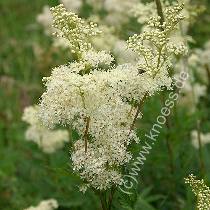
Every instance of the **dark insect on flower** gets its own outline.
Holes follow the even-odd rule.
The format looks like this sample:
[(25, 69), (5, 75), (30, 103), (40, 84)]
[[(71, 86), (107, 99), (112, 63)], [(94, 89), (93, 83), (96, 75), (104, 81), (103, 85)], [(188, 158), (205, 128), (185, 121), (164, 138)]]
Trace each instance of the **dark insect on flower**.
[(145, 70), (140, 68), (138, 70), (139, 75), (145, 73)]

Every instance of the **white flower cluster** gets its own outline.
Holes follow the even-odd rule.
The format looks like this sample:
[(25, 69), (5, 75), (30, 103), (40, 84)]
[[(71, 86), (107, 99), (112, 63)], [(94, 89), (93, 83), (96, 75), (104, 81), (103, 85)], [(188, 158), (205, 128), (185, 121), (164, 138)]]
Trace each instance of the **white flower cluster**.
[(208, 41), (204, 46), (204, 48), (202, 49), (195, 49), (194, 51), (189, 58), (188, 62), (191, 67), (193, 68), (200, 78), (204, 83), (205, 83), (209, 82), (207, 81), (210, 75), (210, 41)]
[(173, 7), (167, 7), (164, 13), (166, 21), (161, 25), (160, 21), (160, 17), (156, 16), (150, 18), (148, 22), (148, 28), (144, 32), (139, 35), (136, 34), (128, 39), (128, 47), (138, 53), (141, 59), (138, 63), (140, 69), (142, 69), (154, 78), (159, 74), (164, 74), (167, 76), (168, 69), (171, 65), (171, 59), (172, 55), (176, 55), (180, 54), (184, 55), (188, 52), (186, 46), (182, 43), (175, 43), (170, 40), (172, 32), (176, 29), (177, 25), (180, 21), (185, 18), (180, 14), (183, 8), (183, 5), (177, 5)]
[(186, 83), (183, 89), (182, 90), (180, 98), (178, 102), (179, 104), (180, 105), (184, 107), (188, 107), (187, 111), (190, 113), (194, 113), (196, 110), (196, 108), (201, 98), (202, 97), (206, 95), (207, 87), (198, 83), (192, 84), (190, 82), (186, 82)]
[[(134, 5), (138, 3), (138, 0), (122, 0), (124, 1), (118, 0), (86, 0), (85, 3), (89, 5), (93, 9), (93, 13), (97, 14), (100, 13), (101, 9), (105, 10), (107, 15), (105, 16), (104, 20), (106, 24), (112, 25), (119, 26), (123, 23), (127, 22), (129, 18), (129, 11)], [(60, 0), (60, 3), (64, 4), (65, 7), (70, 11), (76, 12), (78, 13), (83, 5), (83, 1), (81, 0)]]
[(112, 51), (112, 52), (114, 55), (118, 64), (127, 63), (136, 63), (137, 57), (138, 57), (137, 54), (130, 49), (128, 49), (126, 41), (120, 39), (115, 35), (115, 31), (114, 28), (104, 25), (100, 25), (99, 27), (102, 32), (103, 32), (103, 36), (101, 36), (93, 37), (92, 42), (93, 46), (97, 49), (99, 50), (104, 49), (102, 50)]
[[(118, 38), (114, 33), (115, 33), (115, 29), (106, 25), (99, 25), (99, 29), (104, 33), (102, 34), (104, 35), (100, 36), (93, 37), (92, 41), (94, 48), (96, 48), (98, 50), (103, 50), (101, 49), (108, 51), (112, 50), (115, 44), (119, 39)], [(97, 21), (96, 19), (95, 21)], [(100, 22), (99, 20), (98, 22)]]
[[(183, 2), (185, 6), (182, 11), (182, 13), (185, 18), (179, 25), (179, 30), (177, 30), (176, 34), (175, 32), (171, 38), (171, 39), (174, 43), (183, 42), (194, 42), (194, 41), (191, 36), (187, 35), (190, 23), (192, 24), (193, 23), (193, 19), (198, 16), (199, 12), (203, 11), (201, 10), (197, 4), (191, 0), (182, 0), (177, 2)], [(155, 15), (157, 9), (154, 1), (147, 3), (140, 2), (136, 5), (132, 6), (134, 7), (130, 10), (130, 15), (136, 17), (138, 22), (143, 25), (142, 29), (143, 28), (145, 27), (149, 16), (150, 18), (151, 14)], [(167, 7), (170, 5), (175, 5), (175, 2), (166, 0), (162, 1), (161, 1), (163, 8)]]
[(126, 41), (122, 40), (117, 40), (114, 45), (113, 51), (114, 55), (116, 55), (117, 60), (118, 64), (123, 64), (125, 61), (131, 63), (135, 64), (137, 62), (137, 58), (138, 58), (137, 54), (127, 47), (127, 45)]
[[(207, 93), (207, 86), (210, 80), (210, 42), (208, 42), (204, 45), (204, 49), (196, 49), (192, 52), (187, 61), (191, 71), (191, 81), (188, 81), (182, 91), (182, 96), (180, 102), (181, 105), (186, 105), (191, 104), (189, 111), (195, 111), (196, 106), (199, 102), (201, 97), (206, 97)], [(186, 63), (179, 62), (175, 64), (175, 68), (177, 72), (179, 70), (177, 69), (182, 69), (184, 64)]]
[(96, 52), (92, 50), (88, 50), (90, 51), (86, 51), (82, 53), (82, 58), (80, 59), (84, 61), (82, 62), (89, 64), (93, 67), (100, 67), (101, 65), (105, 65), (110, 66), (111, 64), (114, 60), (114, 58), (109, 54), (104, 51)]
[[(132, 154), (128, 151), (128, 145), (132, 142), (140, 141), (132, 127), (135, 118), (141, 117), (136, 110), (141, 102), (148, 96), (159, 90), (164, 86), (170, 87), (172, 81), (168, 74), (166, 62), (164, 56), (168, 56), (168, 45), (169, 33), (165, 36), (158, 28), (154, 27), (150, 36), (145, 32), (142, 37), (140, 36), (135, 37), (135, 43), (133, 43), (134, 38), (130, 39), (129, 44), (135, 51), (137, 45), (139, 55), (147, 57), (142, 63), (146, 61), (145, 65), (140, 65), (141, 61), (136, 64), (125, 64), (117, 66), (113, 66), (113, 57), (104, 51), (97, 52), (92, 49), (83, 50), (75, 62), (53, 69), (51, 76), (44, 79), (47, 88), (41, 99), (40, 110), (39, 115), (43, 123), (47, 126), (52, 127), (58, 124), (70, 126), (79, 133), (79, 138), (74, 141), (73, 148), (72, 158), (74, 170), (78, 172), (86, 185), (82, 187), (83, 192), (89, 186), (101, 190), (109, 188), (113, 185), (118, 185), (122, 183), (122, 168), (132, 158)], [(55, 18), (61, 22), (62, 28), (68, 27), (69, 34), (72, 34), (72, 28), (78, 28), (82, 20), (74, 22), (71, 26), (68, 21), (60, 20), (61, 17), (75, 17), (70, 13), (64, 12), (59, 6), (53, 9), (60, 14), (55, 13)], [(155, 42), (162, 49), (159, 54), (148, 45), (147, 41)], [(76, 37), (82, 47), (86, 41), (83, 37), (83, 34), (78, 33)], [(174, 17), (178, 19), (178, 10), (180, 11), (182, 7), (177, 7), (169, 10), (174, 12)], [(81, 50), (72, 46), (77, 52)], [(154, 56), (154, 54), (158, 54), (160, 58)], [(173, 52), (176, 53), (177, 47)], [(170, 30), (175, 29), (172, 26)], [(79, 32), (85, 29), (81, 28)], [(165, 25), (169, 26), (169, 22)], [(141, 46), (137, 44), (141, 42)], [(153, 68), (156, 63), (155, 70)], [(73, 39), (72, 42), (76, 43)]]
[(128, 103), (123, 101), (123, 98), (129, 97), (135, 87), (136, 94), (143, 90), (143, 84), (136, 81), (132, 86), (131, 79), (141, 79), (136, 69), (130, 65), (114, 68), (107, 71), (93, 70), (88, 74), (80, 74), (87, 71), (82, 69), (76, 73), (74, 67), (79, 63), (73, 63), (68, 66), (62, 66), (53, 70), (51, 77), (46, 79), (47, 91), (43, 94), (42, 99), (40, 116), (46, 125), (51, 126), (58, 124), (63, 124), (72, 125), (81, 137), (74, 145), (74, 151), (72, 155), (72, 159), (75, 170), (79, 171), (82, 178), (90, 183), (94, 187), (98, 189), (105, 189), (109, 187), (113, 184), (120, 184), (121, 180), (121, 176), (118, 168), (130, 160), (131, 156), (127, 149), (127, 147), (132, 140), (138, 141), (138, 139), (133, 131), (129, 136), (130, 126), (134, 117), (135, 111)]
[[(51, 35), (51, 34), (55, 33), (56, 29), (52, 27), (53, 22), (53, 18), (51, 13), (50, 8), (48, 5), (45, 5), (43, 8), (43, 9), (42, 13), (37, 16), (37, 22), (43, 26), (45, 34), (47, 35)], [(61, 37), (53, 37), (53, 46), (55, 47), (68, 48), (69, 48), (69, 45), (67, 40)]]
[(51, 8), (52, 13), (53, 17), (53, 27), (57, 29), (58, 30), (54, 33), (57, 37), (61, 37), (67, 39), (70, 45), (72, 53), (85, 51), (91, 48), (90, 38), (99, 34), (100, 34), (100, 31), (95, 23), (91, 22), (90, 23), (86, 22), (77, 16), (75, 13), (71, 12), (67, 12), (63, 4), (59, 5)]
[(41, 123), (38, 117), (39, 107), (37, 106), (32, 106), (25, 108), (24, 113), (22, 117), (22, 120), (26, 122), (30, 125), (26, 131), (25, 135), (27, 139), (34, 142), (46, 153), (51, 153), (55, 152), (58, 149), (62, 147), (65, 142), (68, 142), (68, 132), (64, 130), (50, 130), (41, 124)]
[[(134, 62), (136, 57), (134, 53), (130, 50), (126, 49), (125, 45), (125, 41), (120, 39), (118, 36), (119, 34), (118, 30), (120, 30), (124, 23), (128, 21), (130, 17), (128, 12), (130, 8), (134, 6), (138, 2), (135, 0), (123, 0), (125, 1), (117, 0), (86, 0), (86, 3), (90, 5), (93, 8), (92, 15), (87, 19), (101, 24), (99, 28), (103, 32), (103, 36), (95, 36), (91, 38), (91, 44), (99, 50), (105, 50), (112, 51), (117, 59), (117, 63), (124, 63), (129, 61)], [(37, 16), (37, 22), (42, 25), (44, 29), (46, 34), (49, 35), (57, 31), (52, 26), (53, 18), (49, 6), (45, 6), (42, 13)], [(67, 9), (69, 11), (80, 13), (80, 10), (84, 2), (80, 0), (59, 0)], [(53, 37), (53, 46), (65, 48), (69, 48), (68, 40), (60, 37)], [(106, 14), (104, 18), (100, 18), (100, 9), (106, 10)]]
[[(156, 12), (156, 5), (154, 1), (152, 2), (146, 3), (140, 2), (137, 3), (139, 4), (133, 5), (133, 7), (130, 11), (130, 15), (136, 17), (138, 22), (141, 24), (145, 24), (148, 20), (148, 17), (155, 14)], [(185, 34), (188, 29), (189, 24), (189, 20), (191, 17), (192, 16), (197, 16), (198, 10), (197, 12), (195, 8), (193, 8), (197, 5), (193, 6), (192, 1), (193, 0), (182, 0), (177, 2), (183, 2), (185, 6), (182, 11), (182, 12), (186, 18), (182, 23), (182, 29), (183, 27)], [(165, 8), (172, 4), (173, 5), (176, 3), (172, 2), (168, 1), (170, 0), (168, 0), (161, 1), (161, 2)]]
[(50, 199), (48, 200), (44, 200), (40, 202), (38, 206), (34, 207), (35, 206), (32, 206), (23, 210), (53, 210), (58, 208), (58, 202), (54, 199)]
[(114, 25), (117, 27), (121, 26), (122, 24), (127, 22), (129, 19), (129, 12), (132, 7), (138, 3), (138, 0), (105, 0), (104, 3), (104, 8), (108, 13), (105, 19), (106, 23), (107, 23), (110, 25)]
[(191, 174), (188, 178), (185, 178), (185, 183), (190, 185), (190, 188), (191, 186), (193, 192), (197, 197), (197, 209), (200, 210), (209, 210), (210, 208), (210, 190), (208, 186), (206, 186), (203, 179), (201, 180), (196, 179), (196, 176), (195, 176)]
[[(191, 135), (192, 145), (197, 149), (199, 148), (198, 133), (196, 130), (193, 130), (191, 133)], [(206, 145), (204, 144), (209, 144), (210, 142), (210, 133), (202, 133), (200, 134), (201, 142), (202, 146)]]
[(140, 24), (144, 24), (148, 21), (148, 17), (150, 17), (152, 13), (153, 16), (156, 12), (156, 6), (154, 2), (146, 3), (147, 4), (140, 2), (138, 4), (134, 5), (130, 11), (130, 15), (131, 15), (137, 18), (137, 20)]
[(187, 111), (194, 112), (196, 108), (196, 106), (199, 102), (201, 97), (205, 96), (207, 91), (207, 87), (206, 86), (199, 83), (195, 83), (190, 81), (186, 81), (185, 85), (182, 90), (182, 94), (180, 100), (179, 99), (179, 104), (183, 106), (189, 106), (190, 103), (191, 105)]
[(52, 27), (48, 27), (52, 25), (52, 20), (53, 22), (52, 16), (50, 11), (50, 7), (47, 5), (46, 4), (43, 8), (43, 9), (42, 13), (39, 14), (36, 19), (37, 19), (37, 22), (44, 26), (45, 32), (48, 36), (49, 35), (52, 33)]
[(61, 2), (65, 7), (66, 8), (70, 11), (72, 11), (76, 13), (79, 12), (79, 11), (83, 4), (83, 1), (81, 0), (60, 0), (60, 4)]

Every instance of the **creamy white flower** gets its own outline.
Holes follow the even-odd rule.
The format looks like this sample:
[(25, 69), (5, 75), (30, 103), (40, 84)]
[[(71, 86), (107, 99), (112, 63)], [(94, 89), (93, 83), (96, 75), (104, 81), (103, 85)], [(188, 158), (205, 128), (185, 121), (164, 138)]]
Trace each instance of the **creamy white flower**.
[(92, 40), (93, 45), (96, 49), (101, 50), (111, 51), (114, 47), (115, 43), (117, 42), (118, 38), (115, 34), (114, 36), (115, 31), (114, 28), (104, 25), (100, 25), (99, 28), (101, 32), (102, 30), (103, 34), (102, 36), (93, 37)]
[(137, 54), (135, 53), (130, 49), (128, 49), (126, 42), (127, 41), (119, 40), (117, 41), (116, 42), (114, 46), (113, 52), (116, 56), (118, 64), (129, 63), (136, 63), (137, 59)]
[(189, 106), (190, 103), (190, 107), (187, 111), (194, 112), (196, 108), (196, 106), (199, 102), (201, 97), (206, 95), (207, 87), (204, 85), (197, 83), (193, 83), (189, 80), (185, 82), (185, 86), (182, 89), (182, 93), (179, 102), (180, 105), (185, 106)]
[(79, 186), (79, 190), (83, 193), (85, 193), (89, 186), (88, 184), (84, 184)]
[(136, 111), (123, 99), (131, 100), (132, 98), (138, 101), (142, 99), (146, 93), (152, 94), (163, 86), (170, 86), (171, 80), (164, 71), (154, 79), (146, 73), (140, 75), (138, 68), (129, 64), (124, 65), (105, 71), (92, 70), (89, 74), (82, 75), (75, 72), (72, 67), (76, 66), (76, 62), (67, 66), (62, 66), (54, 69), (51, 76), (46, 81), (47, 90), (42, 97), (40, 117), (46, 125), (51, 126), (58, 124), (62, 124), (73, 125), (73, 127), (82, 137), (86, 127), (86, 123), (87, 116), (90, 120), (88, 127), (88, 133), (91, 137), (90, 141), (93, 143), (87, 143), (87, 152), (85, 152), (85, 139), (81, 139), (74, 144), (74, 151), (72, 155), (72, 159), (75, 170), (79, 172), (81, 177), (90, 183), (94, 187), (98, 189), (104, 189), (108, 188), (113, 184), (121, 184), (121, 174), (116, 171), (116, 167), (122, 166), (131, 159), (131, 155), (127, 150), (127, 146), (133, 141), (139, 141), (135, 133), (131, 132), (129, 137), (130, 127)]
[(138, 0), (123, 0), (125, 1), (117, 0), (105, 0), (104, 5), (105, 9), (110, 12), (121, 13), (128, 13), (130, 8), (137, 3), (138, 3)]
[(210, 41), (204, 45), (203, 49), (195, 49), (192, 53), (188, 60), (188, 62), (190, 66), (196, 73), (196, 74), (203, 83), (203, 84), (207, 84), (209, 82), (210, 68)]
[(196, 176), (195, 176), (191, 174), (186, 178), (185, 179), (185, 183), (190, 185), (191, 189), (192, 187), (192, 192), (196, 195), (197, 205), (197, 209), (200, 210), (209, 210), (210, 208), (210, 188), (205, 184), (203, 179), (201, 180), (197, 179)]
[(76, 53), (77, 54), (82, 52), (83, 51), (88, 50), (92, 47), (91, 46), (90, 38), (97, 36), (101, 32), (98, 28), (96, 23), (90, 22), (85, 21), (78, 17), (75, 13), (67, 11), (63, 4), (51, 8), (51, 10), (53, 17), (53, 26), (56, 30), (54, 34), (58, 37), (61, 37), (67, 40), (68, 40), (72, 53)]
[[(50, 78), (46, 81), (47, 91), (43, 94), (42, 99), (40, 116), (43, 122), (49, 126), (61, 123), (71, 125), (82, 137), (85, 129), (87, 116), (90, 120), (87, 133), (91, 136), (92, 143), (88, 143), (87, 148), (87, 152), (85, 152), (85, 139), (77, 141), (74, 146), (74, 151), (72, 155), (72, 159), (75, 170), (80, 172), (82, 178), (89, 181), (91, 185), (98, 189), (104, 189), (109, 187), (113, 184), (119, 184), (121, 180), (121, 174), (115, 170), (107, 169), (123, 165), (130, 160), (131, 156), (127, 150), (127, 146), (132, 141), (138, 141), (138, 138), (133, 133), (132, 138), (128, 136), (131, 124), (135, 113), (131, 106), (127, 103), (123, 102), (122, 97), (130, 97), (130, 93), (124, 92), (124, 89), (118, 91), (120, 86), (124, 88), (133, 84), (129, 83), (122, 83), (121, 79), (128, 77), (131, 71), (127, 75), (123, 73), (124, 69), (104, 71), (92, 70), (90, 74), (81, 75), (72, 71), (72, 65), (75, 66), (75, 62), (69, 66), (64, 66), (54, 69)], [(140, 88), (138, 86), (132, 88)], [(142, 94), (138, 92), (135, 94)]]
[(138, 22), (142, 24), (145, 24), (148, 20), (148, 19), (151, 15), (155, 15), (156, 13), (156, 6), (154, 2), (148, 3), (144, 4), (146, 3), (139, 2), (139, 3), (133, 6), (130, 11), (130, 15), (136, 17)]
[[(53, 10), (57, 11), (54, 13), (57, 26), (61, 31), (61, 35), (76, 39), (70, 41), (76, 52), (79, 52), (77, 60), (72, 63), (53, 69), (51, 76), (45, 79), (46, 90), (41, 99), (39, 117), (46, 126), (52, 127), (60, 124), (70, 126), (78, 133), (79, 139), (74, 142), (72, 156), (73, 168), (88, 185), (83, 186), (82, 191), (85, 191), (86, 187), (92, 187), (96, 189), (103, 190), (110, 188), (114, 185), (120, 185), (122, 182), (122, 176), (121, 169), (129, 162), (132, 157), (128, 146), (133, 142), (140, 142), (132, 125), (135, 117), (140, 118), (142, 114), (136, 114), (137, 106), (142, 100), (160, 90), (164, 87), (170, 88), (172, 81), (168, 74), (168, 68), (170, 64), (170, 53), (178, 54), (185, 53), (185, 48), (181, 45), (173, 45), (169, 40), (171, 32), (174, 28), (173, 24), (169, 22), (165, 25), (165, 31), (166, 35), (159, 30), (158, 19), (156, 18), (151, 19), (149, 23), (151, 31), (147, 31), (140, 35), (136, 35), (128, 40), (129, 47), (141, 56), (136, 64), (126, 64), (115, 66), (112, 65), (113, 58), (110, 54), (103, 51), (96, 52), (91, 46), (83, 45), (90, 40), (82, 33), (86, 28), (89, 33), (92, 27), (76, 16), (65, 11), (61, 5)], [(177, 6), (174, 8), (169, 8), (166, 13), (174, 24), (183, 18), (179, 14), (183, 6)], [(151, 47), (151, 43), (155, 45), (157, 49)], [(69, 25), (69, 21), (73, 23), (73, 27)], [(95, 25), (93, 30), (98, 31), (98, 30)], [(77, 50), (77, 46), (82, 46), (82, 51), (80, 47)]]
[[(199, 139), (198, 132), (195, 130), (194, 129), (191, 133), (191, 137), (192, 145), (197, 149), (199, 149)], [(205, 146), (205, 145), (210, 143), (210, 133), (201, 133), (200, 135), (201, 141), (201, 145), (204, 146)]]
[(150, 18), (148, 22), (148, 28), (144, 32), (139, 35), (136, 34), (129, 38), (128, 42), (128, 46), (133, 50), (139, 54), (139, 56), (143, 57), (145, 61), (140, 66), (147, 71), (154, 72), (158, 72), (158, 69), (164, 65), (166, 61), (170, 61), (171, 57), (170, 55), (173, 54), (177, 55), (178, 54), (186, 54), (187, 50), (183, 43), (176, 44), (171, 41), (171, 35), (175, 30), (179, 22), (184, 19), (183, 14), (182, 16), (181, 12), (183, 8), (183, 5), (177, 5), (174, 7), (169, 7), (165, 9), (165, 21), (162, 26), (160, 23), (160, 17), (156, 16)]
[(122, 24), (128, 21), (129, 19), (129, 11), (136, 3), (137, 5), (138, 0), (105, 0), (104, 3), (104, 7), (108, 12), (108, 14), (105, 19), (108, 24), (111, 25), (115, 25), (113, 26), (118, 27)]
[[(130, 15), (136, 17), (138, 22), (141, 24), (146, 25), (144, 24), (148, 21), (148, 17), (149, 17), (156, 14), (156, 5), (154, 1), (153, 2), (145, 3), (144, 3), (140, 1), (135, 5), (133, 7), (130, 11)], [(180, 29), (182, 32), (182, 33), (186, 35), (189, 28), (189, 23), (193, 21), (190, 21), (191, 16), (192, 17), (196, 17), (197, 15), (197, 13), (192, 5), (192, 4), (191, 0), (182, 0), (177, 2), (180, 3), (184, 3), (185, 6), (182, 11), (182, 15), (185, 16), (185, 20), (183, 20), (180, 24)], [(175, 5), (175, 3), (167, 0), (163, 1), (162, 0), (163, 8), (171, 5)], [(192, 38), (188, 36), (187, 36), (184, 38), (192, 42)], [(180, 33), (179, 36), (181, 36)]]
[(87, 51), (82, 53), (82, 58), (81, 58), (84, 62), (89, 64), (93, 67), (99, 67), (101, 65), (106, 65), (110, 66), (111, 64), (114, 60), (114, 58), (109, 54), (104, 51), (100, 51), (98, 52), (91, 50)]
[(37, 106), (32, 106), (25, 108), (22, 120), (28, 123), (29, 125), (28, 129), (26, 131), (25, 136), (27, 140), (35, 142), (44, 152), (48, 153), (52, 153), (56, 151), (57, 149), (62, 148), (64, 143), (69, 141), (68, 140), (68, 132), (65, 130), (50, 130), (41, 124), (41, 123), (38, 117), (39, 107)]
[(82, 0), (60, 0), (60, 1), (69, 11), (78, 12), (82, 6), (83, 2)]
[(37, 22), (42, 25), (44, 29), (46, 34), (49, 35), (52, 33), (52, 26), (53, 20), (52, 15), (50, 11), (50, 7), (47, 5), (46, 4), (43, 8), (43, 9), (42, 13), (39, 14), (36, 19), (37, 19)]
[[(50, 8), (49, 6), (45, 5), (43, 8), (43, 12), (36, 17), (37, 21), (43, 28), (46, 35), (50, 35), (54, 33), (56, 30), (52, 27), (53, 21), (53, 17), (51, 13)], [(65, 48), (69, 48), (69, 44), (67, 40), (63, 38), (59, 37), (53, 37), (53, 46), (58, 47)]]
[(50, 199), (48, 200), (44, 200), (39, 203), (38, 206), (34, 207), (35, 206), (32, 206), (23, 210), (53, 210), (58, 208), (58, 202), (54, 199)]

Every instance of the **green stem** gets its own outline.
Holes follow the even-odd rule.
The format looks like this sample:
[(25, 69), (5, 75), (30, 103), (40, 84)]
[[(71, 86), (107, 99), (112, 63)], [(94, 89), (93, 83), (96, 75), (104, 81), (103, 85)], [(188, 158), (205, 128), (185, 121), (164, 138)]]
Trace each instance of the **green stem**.
[[(200, 125), (200, 120), (199, 117), (196, 121), (196, 128), (198, 137), (199, 155), (199, 159), (200, 165), (201, 175), (204, 175), (205, 171), (205, 166), (203, 158), (202, 145)], [(195, 111), (199, 110), (198, 109), (195, 98), (195, 90), (193, 84), (193, 79), (191, 79), (191, 89), (193, 97), (193, 102), (195, 107)], [(191, 70), (191, 78), (193, 78), (193, 75)]]
[(148, 95), (148, 93), (146, 93), (139, 104), (138, 104), (136, 112), (132, 123), (130, 127), (129, 135), (130, 137), (131, 132), (134, 128), (136, 121), (141, 110), (144, 104), (145, 100)]
[(6, 115), (5, 114), (0, 112), (0, 121), (1, 119), (4, 123), (5, 121), (5, 123), (2, 130), (3, 130), (3, 141), (5, 146), (8, 146), (9, 145), (9, 141), (7, 135), (8, 125), (9, 123)]
[(200, 163), (201, 175), (204, 175), (205, 173), (205, 165), (203, 159), (202, 145), (200, 126), (200, 122), (201, 121), (197, 120), (197, 133), (198, 137), (199, 151), (199, 159)]
[[(166, 116), (166, 126), (167, 130), (166, 137), (166, 144), (169, 157), (169, 165), (171, 174), (173, 174), (175, 170), (174, 157), (173, 148), (171, 143), (170, 134), (171, 125), (170, 121), (170, 117), (168, 116)], [(166, 101), (164, 92), (163, 91), (161, 100), (163, 107), (165, 102)]]
[(108, 209), (109, 210), (111, 210), (112, 206), (113, 199), (115, 191), (115, 188), (113, 187), (112, 186), (111, 191), (109, 196)]
[[(169, 156), (170, 162), (170, 168), (172, 175), (174, 171), (175, 169), (174, 164), (174, 160), (172, 146), (170, 140), (170, 133), (169, 135), (170, 127), (170, 118), (168, 117), (166, 117), (166, 124), (167, 130), (166, 139), (166, 143)], [(161, 1), (159, 0), (155, 0), (157, 11), (157, 13), (160, 18), (160, 22), (161, 26), (163, 25), (164, 21), (164, 17)], [(159, 53), (158, 64), (158, 68), (160, 64), (160, 57), (162, 49), (160, 49)], [(165, 101), (165, 96), (163, 92), (162, 103), (163, 105)], [(162, 30), (163, 30), (162, 26), (161, 29)]]
[[(129, 136), (134, 127), (137, 119), (145, 100), (148, 95), (148, 93), (146, 93), (141, 101), (138, 106), (136, 112), (135, 116), (130, 128), (129, 134)], [(164, 17), (162, 8), (162, 4), (161, 4), (160, 0), (155, 0), (155, 4), (156, 2), (158, 17), (159, 15), (161, 19), (160, 20), (161, 25), (163, 25), (164, 21)], [(158, 66), (158, 68), (160, 64), (160, 60), (162, 48), (159, 51)], [(156, 72), (155, 76), (153, 77), (155, 77), (158, 72)], [(145, 60), (147, 63), (146, 57)], [(162, 30), (163, 30), (162, 26), (161, 29)]]
[(206, 64), (205, 63), (205, 68), (207, 73), (208, 81), (208, 85), (210, 88), (210, 69), (208, 65)]
[(173, 174), (175, 170), (174, 161), (174, 156), (173, 151), (172, 147), (173, 148), (171, 143), (170, 140), (171, 142), (170, 137), (170, 132), (169, 134), (170, 130), (170, 120), (167, 116), (166, 118), (166, 124), (167, 130), (166, 139), (166, 143), (169, 156), (170, 168), (171, 174)]
[(106, 195), (101, 192), (99, 192), (99, 197), (101, 202), (102, 210), (108, 210), (107, 205), (106, 199)]

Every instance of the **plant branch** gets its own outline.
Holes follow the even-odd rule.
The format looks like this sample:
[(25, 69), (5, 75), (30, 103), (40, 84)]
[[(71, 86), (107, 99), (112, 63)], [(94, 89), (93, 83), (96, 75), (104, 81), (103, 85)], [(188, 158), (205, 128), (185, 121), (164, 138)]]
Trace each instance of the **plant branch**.
[[(170, 169), (172, 174), (173, 174), (175, 169), (174, 162), (174, 157), (171, 143), (170, 142), (170, 136), (169, 132), (170, 128), (170, 119), (167, 115), (166, 120), (166, 126), (167, 130), (166, 139), (166, 143), (169, 156), (170, 162)], [(164, 17), (162, 5), (160, 0), (155, 0), (157, 11), (158, 16), (160, 17), (160, 20), (161, 28), (159, 29), (163, 30)], [(158, 64), (158, 68), (160, 64), (160, 57), (162, 49), (160, 49), (159, 53)], [(163, 96), (162, 99), (162, 104), (164, 104), (165, 98), (164, 92), (162, 95)]]
[(102, 210), (107, 210), (106, 207), (105, 203), (104, 202), (103, 196), (100, 192), (99, 194), (99, 197), (101, 202)]
[(90, 122), (90, 117), (87, 117), (86, 120), (86, 128), (85, 129), (83, 138), (85, 142), (85, 154), (87, 151), (88, 137), (88, 133)]
[(208, 86), (210, 86), (210, 69), (208, 65), (206, 64), (205, 63), (205, 68), (207, 73), (208, 81)]
[[(170, 132), (169, 134), (171, 127), (170, 120), (169, 116), (166, 116), (166, 126), (167, 130), (166, 137), (166, 144), (169, 157), (169, 163), (171, 174), (173, 174), (175, 170), (174, 160), (174, 156), (172, 146), (170, 140)], [(161, 102), (164, 107), (165, 100), (166, 102), (165, 96), (164, 92), (163, 94), (162, 92)]]
[(198, 142), (199, 146), (199, 158), (200, 164), (201, 174), (204, 175), (205, 173), (205, 165), (203, 160), (202, 145), (200, 126), (200, 122), (201, 121), (197, 120), (197, 125), (196, 123), (197, 129)]
[(144, 104), (146, 98), (148, 94), (149, 93), (146, 93), (138, 105), (137, 108), (134, 118), (130, 127), (129, 134), (130, 137), (131, 132), (134, 128), (136, 122), (139, 114), (140, 114), (140, 112)]
[(111, 210), (112, 206), (112, 203), (114, 195), (116, 189), (113, 187), (112, 186), (111, 191), (109, 196), (108, 209), (109, 210)]
[[(131, 132), (134, 128), (136, 121), (141, 110), (141, 109), (143, 106), (145, 99), (148, 95), (148, 93), (146, 93), (143, 98), (140, 102), (138, 106), (137, 107), (136, 113), (134, 117), (133, 121), (130, 127), (129, 135), (130, 137)], [(155, 0), (155, 4), (156, 2), (158, 17), (159, 15), (161, 19), (160, 20), (160, 24), (163, 25), (164, 21), (164, 17), (162, 7), (160, 0)], [(160, 49), (159, 53), (159, 57), (160, 56), (162, 49)], [(157, 60), (159, 60), (158, 65), (159, 67), (160, 63), (160, 58)], [(163, 30), (162, 26), (161, 29), (162, 30)], [(147, 60), (146, 61), (147, 63)]]

